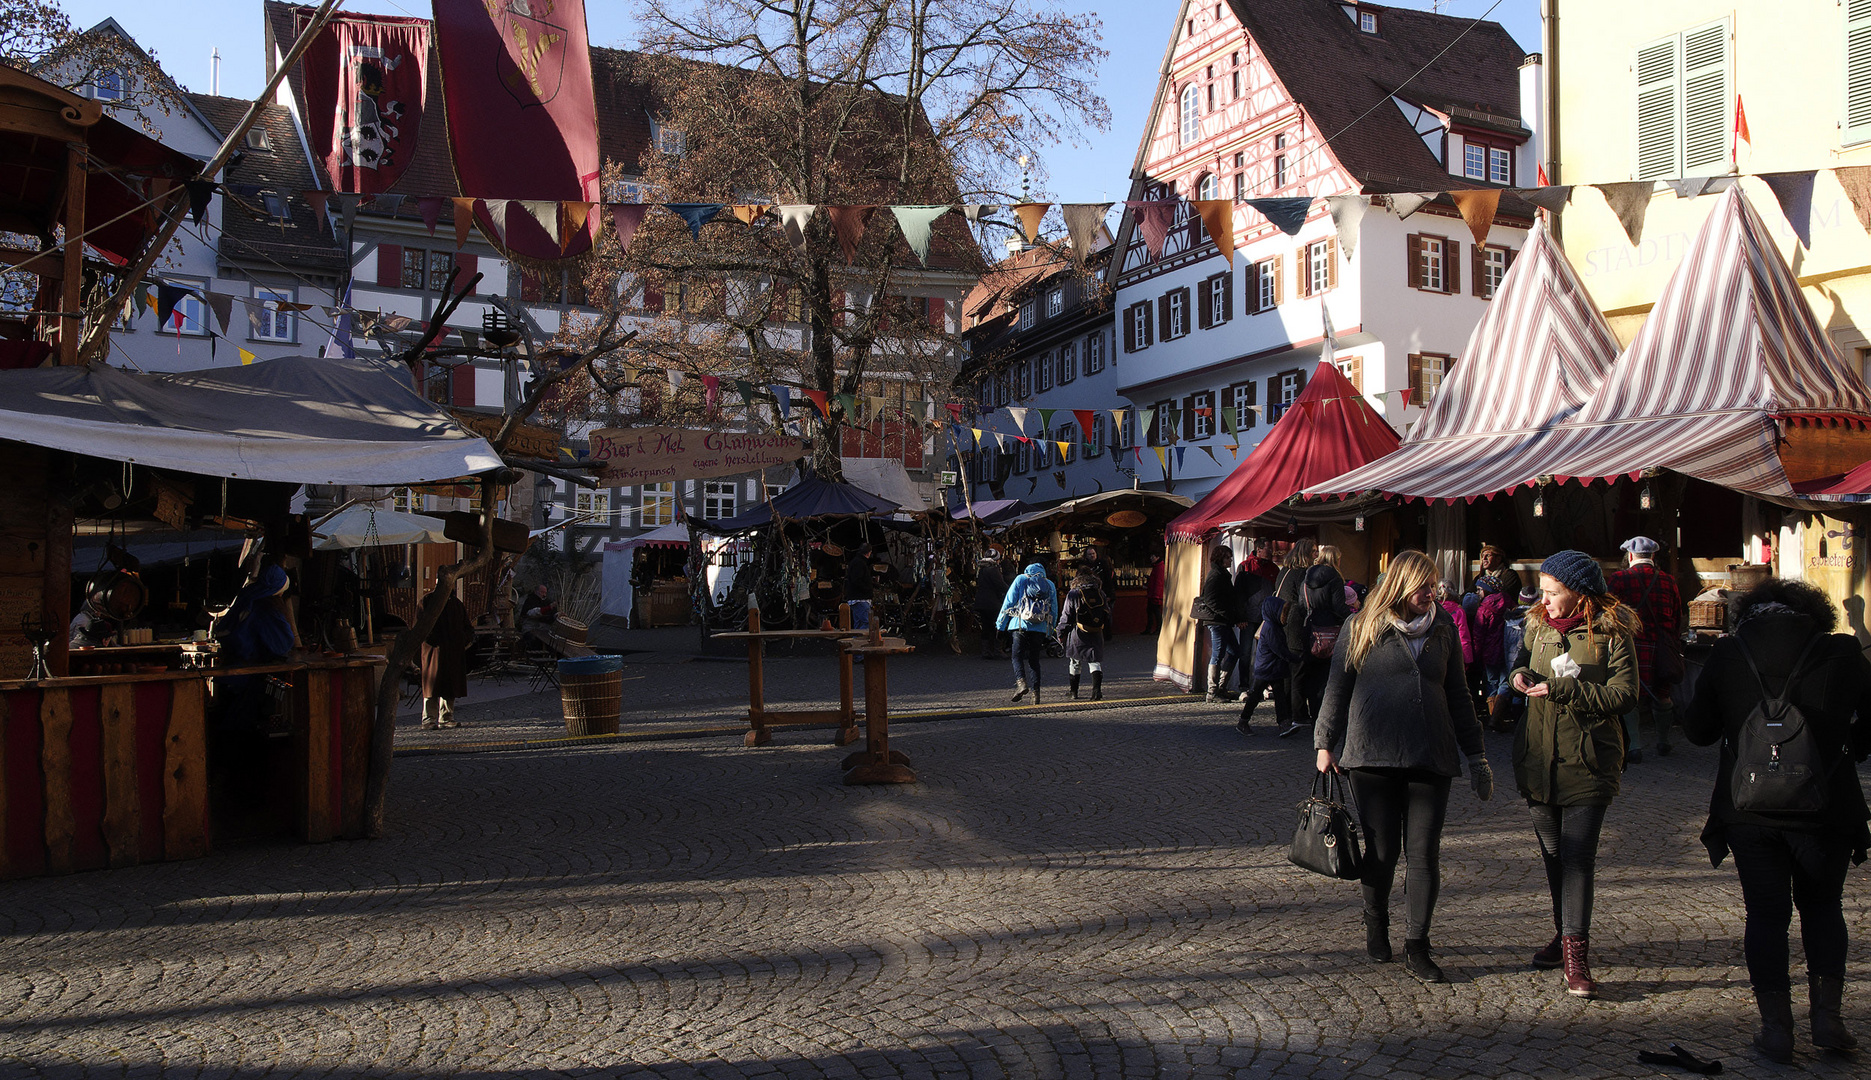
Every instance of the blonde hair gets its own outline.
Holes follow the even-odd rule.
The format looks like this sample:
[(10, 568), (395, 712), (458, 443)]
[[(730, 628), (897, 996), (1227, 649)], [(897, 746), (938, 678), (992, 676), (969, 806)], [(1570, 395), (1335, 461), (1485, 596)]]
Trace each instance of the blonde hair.
[(1341, 556), (1340, 550), (1336, 545), (1320, 545), (1315, 559), (1315, 564), (1325, 564), (1337, 569), (1339, 565)]
[(1390, 629), (1392, 617), (1407, 621), (1414, 616), (1407, 609), (1407, 598), (1421, 589), (1435, 586), (1440, 581), (1440, 572), (1433, 560), (1422, 551), (1406, 550), (1393, 557), (1387, 570), (1367, 598), (1364, 607), (1347, 622), (1346, 666), (1349, 670), (1359, 667), (1383, 633)]

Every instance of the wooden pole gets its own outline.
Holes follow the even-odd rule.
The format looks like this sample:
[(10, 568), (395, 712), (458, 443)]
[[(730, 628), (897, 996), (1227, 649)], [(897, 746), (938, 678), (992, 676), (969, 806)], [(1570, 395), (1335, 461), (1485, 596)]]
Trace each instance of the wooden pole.
[[(84, 143), (67, 143), (66, 148), (65, 207), (65, 238), (60, 299), (59, 365), (68, 366), (80, 363), (80, 340), (84, 332), (82, 305), (83, 235), (86, 227), (85, 210), (87, 179), (87, 149)], [(101, 316), (102, 325), (108, 325), (111, 316)]]

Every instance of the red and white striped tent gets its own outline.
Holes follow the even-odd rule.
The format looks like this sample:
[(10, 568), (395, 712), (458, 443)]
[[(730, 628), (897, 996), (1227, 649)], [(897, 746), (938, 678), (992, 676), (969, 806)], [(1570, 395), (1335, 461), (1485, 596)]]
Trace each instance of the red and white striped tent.
[(1551, 443), (1540, 450), (1549, 464), (1541, 471), (1560, 481), (1607, 479), (1661, 467), (1735, 490), (1784, 499), (1796, 494), (1782, 463), (1783, 428), (1845, 428), (1857, 434), (1871, 425), (1871, 389), (1844, 360), (1811, 309), (1765, 224), (1736, 184), (1722, 195), (1638, 334), (1588, 402), (1556, 429)]
[(1371, 491), (1408, 498), (1443, 499), (1468, 498), (1508, 490), (1548, 471), (1543, 450), (1555, 426), (1573, 415), (1598, 387), (1618, 353), (1616, 339), (1565, 256), (1541, 224), (1536, 224), (1470, 339), (1467, 349), (1394, 453), (1306, 490), (1307, 495), (1348, 495)]

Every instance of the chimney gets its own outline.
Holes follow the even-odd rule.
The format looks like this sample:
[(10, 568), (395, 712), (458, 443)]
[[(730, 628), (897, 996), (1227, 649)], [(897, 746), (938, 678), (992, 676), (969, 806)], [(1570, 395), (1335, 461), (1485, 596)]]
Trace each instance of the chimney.
[(1007, 237), (1005, 243), (1009, 255), (1016, 255), (1024, 250), (1025, 246), (1022, 240), (1018, 235)]

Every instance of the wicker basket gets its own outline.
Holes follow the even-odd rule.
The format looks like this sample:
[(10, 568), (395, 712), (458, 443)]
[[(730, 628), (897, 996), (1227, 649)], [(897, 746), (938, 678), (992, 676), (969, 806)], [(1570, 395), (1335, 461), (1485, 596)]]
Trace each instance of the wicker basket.
[(558, 636), (570, 643), (582, 645), (587, 643), (588, 627), (585, 623), (561, 616), (556, 619), (556, 629)]
[(1688, 623), (1691, 629), (1725, 630), (1727, 625), (1727, 604), (1720, 600), (1693, 600), (1688, 602)]

